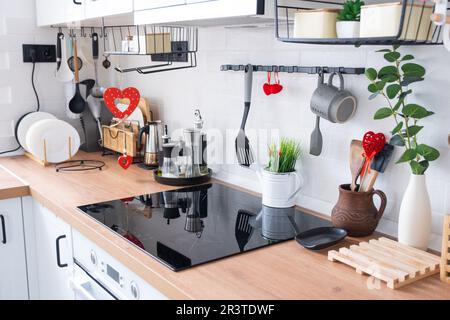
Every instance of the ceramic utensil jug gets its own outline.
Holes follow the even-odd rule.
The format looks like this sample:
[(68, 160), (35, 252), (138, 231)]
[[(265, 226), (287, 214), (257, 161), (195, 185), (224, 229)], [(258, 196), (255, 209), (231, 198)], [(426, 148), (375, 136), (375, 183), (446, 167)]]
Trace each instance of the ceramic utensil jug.
[[(334, 227), (345, 229), (349, 236), (361, 237), (370, 235), (374, 232), (383, 214), (386, 207), (387, 201), (386, 195), (381, 190), (372, 190), (368, 192), (357, 192), (351, 191), (349, 183), (339, 186), (339, 199), (332, 211), (331, 218)], [(381, 200), (380, 208), (378, 209), (374, 206), (373, 199), (374, 195), (378, 195)]]

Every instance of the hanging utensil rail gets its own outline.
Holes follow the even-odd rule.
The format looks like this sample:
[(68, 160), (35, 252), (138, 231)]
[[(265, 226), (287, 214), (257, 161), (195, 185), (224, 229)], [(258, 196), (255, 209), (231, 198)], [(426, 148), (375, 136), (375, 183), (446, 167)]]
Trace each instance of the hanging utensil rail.
[[(338, 67), (318, 66), (294, 66), (272, 65), (253, 65), (253, 72), (277, 72), (292, 73), (315, 74), (337, 73), (346, 74), (352, 74), (357, 75), (364, 74), (365, 68)], [(220, 66), (220, 71), (244, 71), (246, 65), (235, 65), (228, 64)]]

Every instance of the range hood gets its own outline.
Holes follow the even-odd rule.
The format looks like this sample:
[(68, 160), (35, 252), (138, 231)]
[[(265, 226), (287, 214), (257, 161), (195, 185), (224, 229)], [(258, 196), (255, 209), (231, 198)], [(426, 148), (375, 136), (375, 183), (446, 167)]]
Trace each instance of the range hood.
[(135, 0), (135, 5), (134, 20), (136, 25), (149, 24), (177, 24), (199, 26), (203, 27), (210, 26), (233, 26), (274, 23), (274, 0), (176, 0), (154, 1), (150, 9), (147, 0)]

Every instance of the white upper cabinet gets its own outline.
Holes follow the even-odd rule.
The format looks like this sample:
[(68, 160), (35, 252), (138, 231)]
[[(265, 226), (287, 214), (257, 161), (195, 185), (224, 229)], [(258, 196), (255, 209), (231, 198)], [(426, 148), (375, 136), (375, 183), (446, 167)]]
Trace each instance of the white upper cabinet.
[(2, 200), (0, 202), (0, 300), (16, 299), (21, 300), (28, 299), (27, 269), (26, 269), (25, 246), (21, 198)]
[(85, 0), (36, 0), (37, 26), (46, 26), (50, 25), (68, 23), (83, 20), (85, 16), (85, 11), (84, 4)]
[[(194, 22), (189, 24), (208, 25), (244, 24), (248, 22), (256, 22), (251, 18), (268, 18), (268, 13), (273, 12), (274, 3), (273, 0), (189, 0), (179, 1), (173, 0), (167, 1), (135, 0), (135, 12), (134, 16), (135, 24), (150, 24), (180, 22)], [(161, 4), (175, 2), (171, 6), (167, 5), (161, 6)], [(151, 2), (160, 6), (151, 8)]]
[(137, 10), (143, 10), (159, 8), (168, 7), (179, 5), (185, 5), (187, 1), (185, 0), (134, 0), (134, 9)]
[(81, 22), (84, 20), (122, 14), (131, 14), (133, 11), (133, 0), (36, 0), (37, 25), (40, 26), (56, 25), (77, 22)]
[(129, 13), (133, 12), (133, 0), (84, 0), (85, 6), (85, 19), (89, 19), (107, 16), (122, 14)]

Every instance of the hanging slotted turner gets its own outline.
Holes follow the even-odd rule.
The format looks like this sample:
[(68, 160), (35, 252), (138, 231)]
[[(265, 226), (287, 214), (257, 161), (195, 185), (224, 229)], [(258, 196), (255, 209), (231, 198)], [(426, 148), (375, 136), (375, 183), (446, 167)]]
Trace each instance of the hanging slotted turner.
[(245, 82), (244, 105), (244, 112), (239, 132), (235, 142), (236, 154), (239, 164), (248, 167), (254, 162), (254, 158), (253, 153), (251, 149), (249, 141), (245, 133), (245, 127), (251, 103), (252, 86), (253, 74), (253, 67), (250, 63), (245, 66)]
[(240, 209), (237, 216), (235, 228), (235, 236), (239, 247), (241, 252), (243, 252), (246, 244), (247, 244), (251, 236), (253, 229), (253, 228), (250, 223), (250, 219), (254, 216), (254, 214), (248, 211), (241, 209)]

